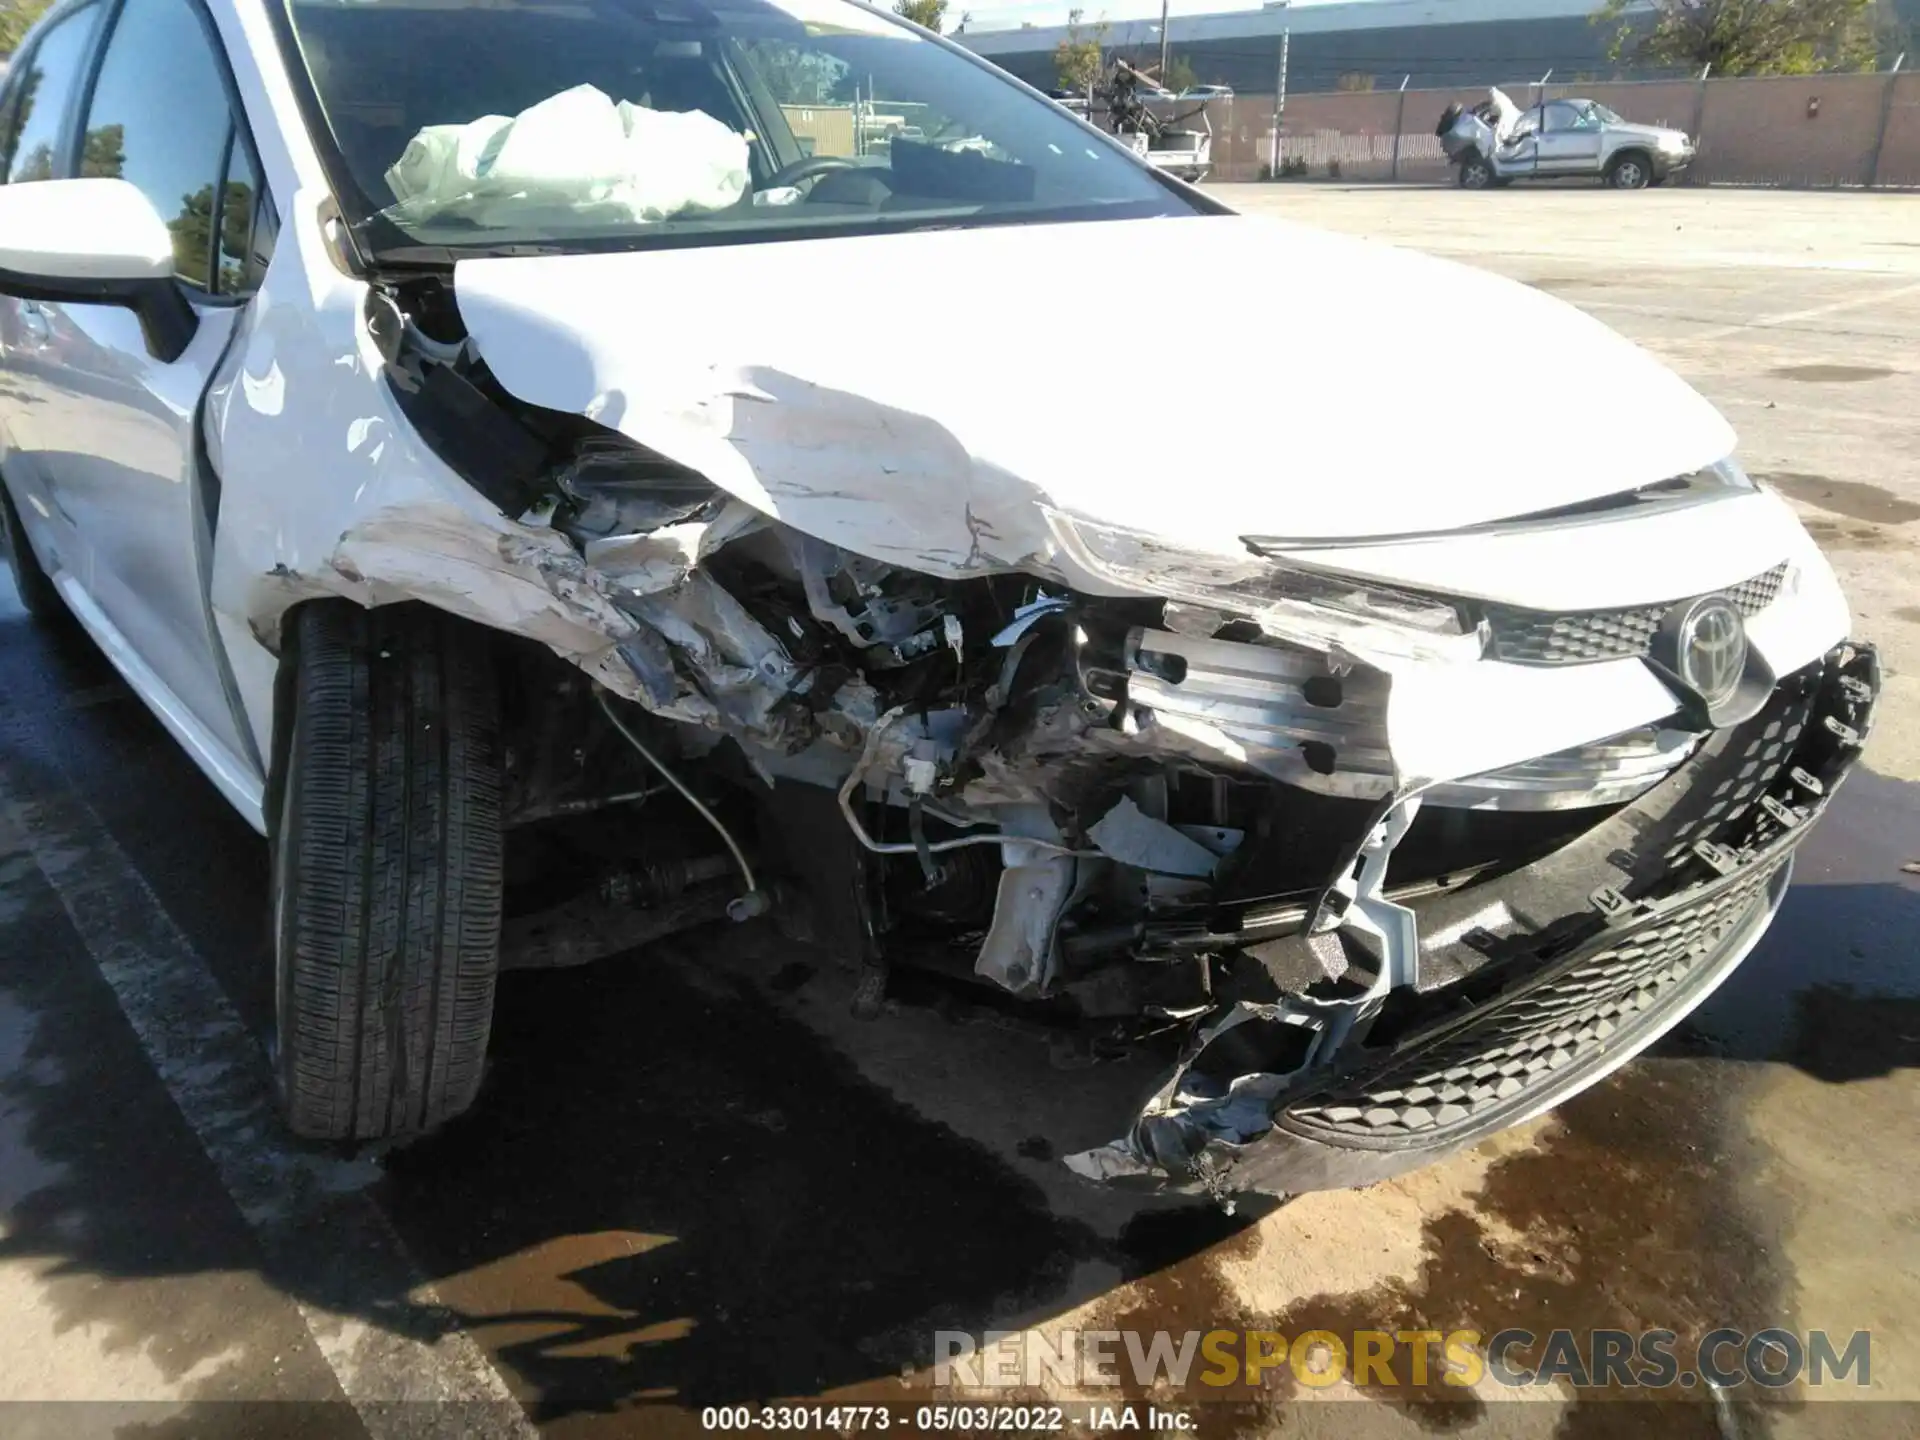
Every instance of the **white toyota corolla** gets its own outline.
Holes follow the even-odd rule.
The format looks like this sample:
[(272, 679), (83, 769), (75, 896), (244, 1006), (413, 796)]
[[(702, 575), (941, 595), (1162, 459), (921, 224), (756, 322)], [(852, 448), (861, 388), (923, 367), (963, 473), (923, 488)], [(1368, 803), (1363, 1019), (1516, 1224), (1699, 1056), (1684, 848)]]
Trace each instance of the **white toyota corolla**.
[[(1106, 1144), (1068, 1158), (1085, 1176), (1160, 1186), (1298, 1191), (1391, 1175), (1556, 1104), (1648, 1045), (1730, 974), (1778, 907), (1795, 847), (1858, 751), (1879, 684), (1829, 567), (1782, 500), (1742, 474), (1727, 423), (1650, 357), (1554, 298), (1423, 256), (1231, 214), (976, 58), (872, 8), (822, 0), (64, 0), (15, 56), (0, 106), (0, 449), (7, 551), (33, 614), (72, 613), (272, 851), (279, 1082), (300, 1135), (360, 1139), (415, 1133), (467, 1108), (479, 1090), (498, 970), (592, 960), (691, 924), (762, 919), (862, 967), (855, 1005), (876, 1013), (892, 967), (928, 967), (1102, 1046), (1162, 1048), (1167, 1079)], [(1204, 274), (1235, 316), (1195, 410), (1076, 342), (1148, 275)], [(1519, 337), (1606, 389), (1605, 422), (1574, 387), (1554, 387), (1484, 425), (1444, 380), (1458, 355)]]

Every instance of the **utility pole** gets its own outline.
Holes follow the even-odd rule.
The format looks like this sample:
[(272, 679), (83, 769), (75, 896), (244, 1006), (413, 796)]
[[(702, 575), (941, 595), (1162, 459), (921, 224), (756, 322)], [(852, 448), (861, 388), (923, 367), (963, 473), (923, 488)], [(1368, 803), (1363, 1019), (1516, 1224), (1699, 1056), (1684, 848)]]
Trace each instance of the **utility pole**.
[(1410, 81), (1410, 74), (1403, 74), (1403, 81), (1399, 87), (1390, 171), (1390, 181), (1397, 183), (1399, 179), (1399, 169), (1404, 118), (1405, 95)]
[(1906, 57), (1904, 50), (1895, 59), (1888, 73), (1883, 94), (1879, 125), (1874, 145), (1866, 169), (1866, 186), (1873, 189), (1878, 183), (1885, 138), (1891, 115), (1894, 95), (1899, 73)]
[(1169, 62), (1169, 0), (1162, 0), (1162, 8), (1160, 22), (1160, 46), (1158, 84), (1164, 89), (1170, 88), (1167, 83), (1167, 69)]
[(1281, 136), (1288, 75), (1290, 25), (1283, 29), (1277, 65), (1275, 105), (1271, 130), (1271, 153), (1270, 178), (1277, 180), (1281, 177)]

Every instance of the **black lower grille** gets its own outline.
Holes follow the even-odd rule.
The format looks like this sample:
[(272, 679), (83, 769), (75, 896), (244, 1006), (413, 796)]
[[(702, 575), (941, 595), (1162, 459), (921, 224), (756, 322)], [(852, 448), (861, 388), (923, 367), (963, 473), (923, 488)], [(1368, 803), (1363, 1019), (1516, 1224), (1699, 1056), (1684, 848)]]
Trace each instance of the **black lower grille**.
[[(1578, 664), (1646, 656), (1670, 604), (1597, 611), (1554, 613), (1494, 605), (1486, 607), (1492, 658), (1511, 663), (1534, 665)], [(1788, 568), (1784, 562), (1723, 592), (1743, 615), (1751, 616), (1766, 608), (1780, 593)]]
[(1362, 1084), (1321, 1092), (1286, 1106), (1281, 1124), (1302, 1133), (1339, 1141), (1442, 1143), (1449, 1130), (1478, 1129), (1498, 1111), (1524, 1110), (1532, 1093), (1552, 1083), (1567, 1067), (1597, 1065), (1642, 1027), (1686, 1000), (1730, 936), (1766, 901), (1766, 886), (1784, 860), (1744, 873), (1739, 880), (1674, 909), (1614, 941), (1601, 936), (1597, 950), (1487, 1008), (1428, 1045), (1415, 1041), (1406, 1059), (1366, 1075)]
[[(1564, 850), (1427, 907), (1422, 919), (1450, 923), (1480, 912), (1490, 895), (1530, 897), (1519, 909), (1540, 918), (1503, 937), (1481, 932), (1484, 966), (1467, 968), (1388, 1008), (1322, 1066), (1299, 1072), (1274, 1100), (1269, 1130), (1231, 1152), (1217, 1145), (1205, 1152), (1219, 1168), (1190, 1172), (1207, 1186), (1294, 1193), (1366, 1184), (1398, 1174), (1564, 1101), (1672, 1028), (1736, 966), (1782, 893), (1794, 851), (1856, 761), (1871, 726), (1882, 679), (1873, 647), (1846, 642), (1784, 681), (1762, 714), (1707, 742), (1680, 780), (1641, 798)], [(1423, 965), (1446, 948), (1438, 943), (1423, 954)]]

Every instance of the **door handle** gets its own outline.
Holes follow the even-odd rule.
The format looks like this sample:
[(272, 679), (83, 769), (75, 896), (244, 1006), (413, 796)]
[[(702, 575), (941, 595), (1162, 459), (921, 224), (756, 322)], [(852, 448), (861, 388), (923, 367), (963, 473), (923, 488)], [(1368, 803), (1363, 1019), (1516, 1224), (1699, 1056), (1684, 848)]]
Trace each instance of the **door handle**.
[(50, 326), (45, 312), (36, 301), (23, 301), (20, 308), (21, 326), (27, 338), (37, 344), (45, 344), (50, 338)]

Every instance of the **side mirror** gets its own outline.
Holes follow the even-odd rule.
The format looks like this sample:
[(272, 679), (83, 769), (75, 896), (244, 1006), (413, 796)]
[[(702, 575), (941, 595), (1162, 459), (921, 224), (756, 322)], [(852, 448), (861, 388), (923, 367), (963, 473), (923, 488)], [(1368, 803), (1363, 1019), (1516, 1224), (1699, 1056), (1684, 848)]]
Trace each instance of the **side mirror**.
[(111, 304), (134, 310), (151, 352), (164, 363), (178, 358), (197, 328), (197, 316), (174, 280), (173, 234), (145, 195), (129, 181), (115, 178), (84, 178), (0, 185), (0, 294), (41, 302)]

